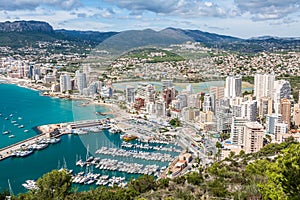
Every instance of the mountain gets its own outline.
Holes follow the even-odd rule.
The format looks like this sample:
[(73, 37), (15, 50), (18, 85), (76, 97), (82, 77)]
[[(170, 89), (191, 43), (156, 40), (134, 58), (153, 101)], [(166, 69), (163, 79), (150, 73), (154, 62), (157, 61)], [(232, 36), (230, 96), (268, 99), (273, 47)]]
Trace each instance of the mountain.
[(105, 32), (83, 31), (57, 30), (54, 30), (52, 26), (46, 22), (36, 21), (17, 21), (13, 22), (6, 22), (0, 23), (0, 46), (8, 46), (14, 48), (24, 47), (29, 46), (36, 46), (38, 42), (43, 42), (64, 41), (68, 41), (72, 43), (75, 43), (83, 48), (90, 45), (95, 46), (113, 35), (117, 34), (117, 32)]
[(155, 31), (151, 29), (147, 29), (143, 30), (136, 30), (124, 31), (117, 34), (109, 38), (98, 45), (97, 50), (106, 50), (110, 52), (115, 54), (119, 54), (130, 51), (130, 50), (142, 47), (146, 47), (161, 46), (161, 47), (166, 46), (173, 44), (179, 44), (183, 43), (187, 41), (191, 41), (192, 39), (184, 34), (180, 33), (176, 31), (166, 29), (161, 31)]
[(205, 32), (198, 30), (187, 30), (172, 28), (167, 28), (167, 30), (172, 30), (183, 34), (193, 39), (194, 41), (199, 42), (205, 43), (210, 42), (228, 42), (241, 41), (241, 39), (239, 38), (223, 35), (221, 35), (213, 33)]
[(79, 31), (73, 30), (55, 30), (48, 23), (39, 21), (16, 21), (14, 22), (6, 22), (0, 23), (0, 46), (8, 46), (15, 48), (30, 46), (35, 46), (40, 41), (48, 42), (59, 41), (67, 41), (74, 44), (82, 49), (86, 49), (86, 47), (96, 47), (100, 50), (112, 51), (116, 53), (125, 52), (135, 48), (147, 46), (167, 46), (171, 44), (179, 44), (188, 41), (201, 42), (204, 46), (223, 49), (225, 50), (252, 53), (264, 51), (272, 51), (280, 49), (289, 50), (300, 50), (300, 38), (281, 38), (269, 36), (265, 36), (247, 39), (242, 39), (225, 35), (200, 31), (201, 30), (187, 30), (169, 27), (160, 31), (155, 31), (151, 29), (139, 30), (133, 30), (118, 32)]
[(18, 21), (12, 22), (6, 21), (8, 22), (0, 23), (0, 32), (39, 32), (52, 33), (53, 31), (53, 30), (52, 26), (45, 22), (37, 21)]
[(59, 30), (55, 30), (55, 33), (60, 36), (69, 40), (82, 41), (86, 41), (95, 45), (99, 44), (100, 43), (110, 37), (116, 34), (118, 34), (118, 32), (107, 32), (89, 31), (84, 31), (68, 30), (63, 29)]

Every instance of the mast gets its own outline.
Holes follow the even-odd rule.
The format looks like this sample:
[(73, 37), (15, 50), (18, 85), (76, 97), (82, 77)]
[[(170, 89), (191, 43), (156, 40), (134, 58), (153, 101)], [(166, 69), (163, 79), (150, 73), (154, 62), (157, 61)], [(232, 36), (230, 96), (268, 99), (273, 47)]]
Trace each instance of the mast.
[(9, 199), (12, 197), (10, 196), (14, 196), (13, 191), (9, 180), (8, 178), (8, 183), (10, 195)]

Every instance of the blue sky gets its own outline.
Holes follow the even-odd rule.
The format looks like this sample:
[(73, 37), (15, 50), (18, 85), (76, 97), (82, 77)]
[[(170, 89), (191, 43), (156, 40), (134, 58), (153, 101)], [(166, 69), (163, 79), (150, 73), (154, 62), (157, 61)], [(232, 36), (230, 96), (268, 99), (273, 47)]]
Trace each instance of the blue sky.
[(139, 30), (149, 28), (156, 30), (160, 30), (169, 27), (173, 27), (187, 29), (194, 29), (245, 38), (269, 35), (273, 36), (290, 37), (300, 37), (300, 0), (209, 0), (205, 1), (199, 0), (84, 0), (0, 0), (0, 21), (31, 20), (37, 20), (49, 22), (56, 29), (85, 30), (110, 31), (120, 31), (134, 29)]

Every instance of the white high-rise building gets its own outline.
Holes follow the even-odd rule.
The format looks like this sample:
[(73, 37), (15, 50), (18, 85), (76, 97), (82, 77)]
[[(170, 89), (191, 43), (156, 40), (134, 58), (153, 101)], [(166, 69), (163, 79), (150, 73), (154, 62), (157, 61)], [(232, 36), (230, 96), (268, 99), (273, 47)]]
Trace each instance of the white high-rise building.
[(256, 96), (256, 99), (259, 100), (263, 97), (269, 97), (273, 99), (273, 93), (274, 87), (275, 75), (273, 74), (255, 74), (254, 79), (254, 96)]
[(60, 91), (61, 93), (67, 91), (71, 90), (72, 89), (71, 87), (71, 83), (70, 76), (67, 74), (63, 74), (65, 75), (61, 75), (60, 78)]
[(275, 134), (276, 128), (276, 124), (281, 123), (282, 121), (282, 115), (273, 113), (274, 114), (268, 115), (266, 117), (266, 133), (271, 134)]
[(275, 103), (279, 103), (281, 99), (285, 98), (290, 99), (291, 90), (291, 86), (289, 82), (290, 81), (282, 80), (277, 80), (276, 82), (275, 80), (274, 87), (274, 101)]
[(249, 100), (247, 101), (242, 103), (241, 116), (249, 120), (250, 121), (256, 121), (257, 119), (257, 101), (255, 100)]
[(244, 133), (245, 125), (248, 121), (247, 119), (240, 117), (233, 117), (232, 120), (231, 130), (230, 139), (233, 145), (243, 146), (244, 144)]
[(83, 89), (86, 88), (87, 88), (86, 75), (85, 73), (82, 73), (78, 71), (76, 71), (75, 78), (76, 76), (77, 88), (78, 89), (80, 94), (82, 95), (83, 93)]
[(203, 106), (202, 104), (203, 112), (210, 111), (212, 110), (211, 100), (211, 96), (209, 94), (205, 94), (204, 99)]
[(233, 75), (226, 77), (225, 92), (225, 97), (228, 98), (232, 98), (240, 96), (242, 96), (242, 77), (240, 76), (231, 76)]

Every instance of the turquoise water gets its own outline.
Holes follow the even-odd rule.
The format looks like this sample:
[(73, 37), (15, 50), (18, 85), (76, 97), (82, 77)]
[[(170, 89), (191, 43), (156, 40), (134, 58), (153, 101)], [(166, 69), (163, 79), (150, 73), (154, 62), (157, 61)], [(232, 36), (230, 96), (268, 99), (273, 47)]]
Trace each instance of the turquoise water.
[[(104, 155), (95, 155), (94, 152), (102, 146), (120, 148), (121, 140), (118, 134), (110, 134), (107, 130), (97, 133), (92, 133), (80, 136), (68, 135), (63, 136), (60, 143), (51, 145), (47, 148), (40, 151), (36, 151), (30, 156), (23, 158), (9, 158), (0, 162), (0, 191), (8, 188), (8, 180), (9, 178), (14, 195), (27, 190), (20, 185), (29, 179), (36, 179), (40, 177), (44, 174), (54, 169), (58, 169), (62, 167), (65, 161), (69, 169), (73, 169), (75, 173), (86, 170), (86, 168), (81, 168), (75, 165), (77, 158), (85, 159), (87, 154), (103, 158), (108, 158), (121, 160), (125, 162), (137, 162), (143, 164), (157, 164), (160, 166), (165, 166), (169, 163), (163, 162), (151, 161), (122, 157), (115, 157)], [(40, 96), (38, 92), (12, 85), (4, 84), (0, 84), (0, 112), (2, 115), (0, 118), (0, 127), (4, 127), (5, 130), (10, 130), (15, 136), (15, 138), (10, 138), (6, 135), (0, 134), (0, 148), (38, 134), (32, 128), (39, 125), (87, 119), (94, 119), (99, 116), (95, 115), (96, 111), (106, 112), (106, 108), (93, 106), (79, 106), (83, 103), (79, 101), (72, 101)], [(94, 172), (114, 176), (123, 176), (128, 180), (132, 177), (136, 177), (139, 175), (135, 175), (91, 168)], [(12, 125), (11, 120), (14, 120), (18, 123), (22, 124), (26, 127), (21, 129)], [(86, 186), (74, 185), (79, 187), (79, 191), (87, 189), (95, 186)], [(24, 129), (31, 130), (27, 133), (24, 133)], [(8, 116), (13, 113), (13, 119)], [(175, 155), (179, 154), (172, 152), (169, 154)], [(5, 120), (4, 117), (9, 117), (9, 120)], [(169, 145), (161, 145), (164, 146), (171, 146)], [(18, 119), (20, 117), (23, 119)]]
[[(3, 116), (0, 116), (0, 128), (1, 132), (0, 137), (0, 148), (36, 135), (36, 132), (32, 129), (36, 126), (62, 122), (69, 122), (74, 120), (94, 119), (96, 118), (95, 109), (98, 109), (93, 106), (88, 106), (82, 107), (78, 106), (83, 102), (77, 101), (73, 101), (54, 98), (40, 96), (39, 92), (9, 84), (0, 84), (0, 92), (1, 96), (0, 101), (0, 112)], [(4, 131), (9, 131), (16, 137), (10, 138), (6, 135), (1, 134)], [(17, 121), (16, 123), (20, 125), (24, 125), (24, 128), (19, 128), (12, 123), (12, 121)], [(30, 131), (24, 134), (24, 130), (28, 130)], [(9, 117), (12, 113), (13, 117)], [(4, 119), (8, 117), (8, 121)], [(98, 108), (103, 110), (105, 108)]]

